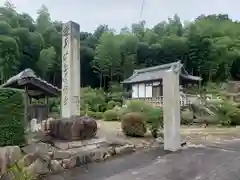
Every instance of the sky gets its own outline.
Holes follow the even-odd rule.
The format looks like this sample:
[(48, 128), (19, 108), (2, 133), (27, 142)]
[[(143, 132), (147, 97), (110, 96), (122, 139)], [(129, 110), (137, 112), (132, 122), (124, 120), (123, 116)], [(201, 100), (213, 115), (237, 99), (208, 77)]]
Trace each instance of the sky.
[[(11, 0), (9, 1), (15, 5), (18, 12), (25, 12), (29, 14), (35, 19), (37, 15), (36, 12), (41, 6), (43, 4), (47, 6), (51, 15), (52, 20), (57, 20), (65, 22), (71, 20), (79, 23), (81, 27), (81, 31), (93, 32), (99, 24), (106, 24), (111, 28), (117, 29), (117, 31), (126, 26), (130, 27), (131, 24), (145, 19), (147, 27), (152, 27), (159, 22), (174, 16), (174, 14), (178, 14), (182, 21), (188, 21), (193, 19), (202, 14), (226, 13), (235, 20), (240, 20), (240, 12), (239, 10), (240, 0), (145, 0), (142, 13), (141, 12), (142, 0)], [(4, 4), (5, 0), (0, 0), (0, 5)]]

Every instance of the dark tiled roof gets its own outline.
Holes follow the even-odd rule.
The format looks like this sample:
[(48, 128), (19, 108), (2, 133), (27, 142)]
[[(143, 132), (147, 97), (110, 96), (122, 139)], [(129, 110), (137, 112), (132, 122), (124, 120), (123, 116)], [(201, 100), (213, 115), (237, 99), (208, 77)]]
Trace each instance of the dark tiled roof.
[(180, 74), (180, 75), (182, 78), (191, 80), (196, 81), (201, 81), (202, 79), (201, 77), (189, 75), (185, 69), (184, 69), (182, 64), (178, 61), (178, 62), (171, 63), (157, 66), (146, 68), (135, 70), (134, 71), (132, 76), (124, 80), (122, 83), (127, 84), (132, 83), (149, 81), (162, 79), (163, 75), (163, 72), (172, 69), (176, 71), (178, 67), (179, 68), (181, 69)]
[[(46, 81), (36, 76), (36, 75), (32, 69), (25, 69), (25, 70), (14, 76), (7, 80), (7, 82), (0, 86), (2, 88), (12, 88), (21, 89), (26, 85), (20, 86), (18, 82), (21, 80), (25, 79), (29, 79), (28, 83), (33, 84), (37, 82), (37, 83), (43, 85), (41, 86), (47, 87), (48, 91), (49, 89), (49, 94), (51, 94), (56, 95), (60, 93), (60, 90), (55, 86), (54, 86)], [(37, 87), (39, 88), (40, 91), (41, 89), (41, 87)], [(37, 94), (37, 92), (31, 94)], [(44, 91), (46, 91), (46, 90), (44, 87)], [(30, 90), (31, 92), (31, 89)]]

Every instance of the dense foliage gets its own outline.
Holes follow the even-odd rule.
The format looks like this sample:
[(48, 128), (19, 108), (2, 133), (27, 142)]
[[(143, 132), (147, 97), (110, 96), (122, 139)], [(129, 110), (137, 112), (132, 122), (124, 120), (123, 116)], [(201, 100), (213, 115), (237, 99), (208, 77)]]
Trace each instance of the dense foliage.
[[(108, 88), (109, 82), (119, 82), (130, 75), (135, 68), (151, 66), (172, 62), (180, 59), (185, 65), (190, 74), (202, 76), (205, 81), (223, 81), (231, 76), (234, 78), (239, 77), (240, 69), (240, 22), (233, 22), (226, 14), (201, 15), (193, 21), (183, 24), (177, 15), (163, 22), (160, 22), (152, 28), (145, 28), (145, 22), (135, 23), (130, 28), (124, 27), (118, 34), (106, 25), (100, 25), (93, 33), (85, 32), (80, 32), (81, 47), (79, 51), (81, 55), (81, 86), (101, 87)], [(11, 76), (26, 68), (31, 68), (44, 78), (57, 86), (61, 86), (61, 34), (62, 22), (56, 21), (52, 22), (48, 9), (43, 5), (38, 11), (38, 16), (36, 20), (26, 13), (17, 13), (13, 4), (6, 2), (4, 7), (0, 7), (0, 81), (2, 82)]]
[(1, 127), (0, 136), (0, 146), (13, 145), (21, 145), (23, 144), (25, 140), (24, 125), (24, 110), (23, 97), (22, 93), (14, 90), (6, 89), (0, 89), (0, 129)]

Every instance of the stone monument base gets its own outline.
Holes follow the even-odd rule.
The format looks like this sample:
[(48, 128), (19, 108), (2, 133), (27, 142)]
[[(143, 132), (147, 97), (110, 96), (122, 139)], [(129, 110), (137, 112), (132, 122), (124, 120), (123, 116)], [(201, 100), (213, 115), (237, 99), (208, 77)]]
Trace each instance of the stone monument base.
[(94, 138), (97, 132), (97, 125), (96, 121), (92, 118), (87, 116), (79, 117), (81, 116), (72, 116), (71, 118), (67, 118), (53, 119), (51, 118), (47, 120), (42, 122), (42, 132), (47, 136), (49, 136), (55, 139), (72, 141), (73, 140), (82, 140)]

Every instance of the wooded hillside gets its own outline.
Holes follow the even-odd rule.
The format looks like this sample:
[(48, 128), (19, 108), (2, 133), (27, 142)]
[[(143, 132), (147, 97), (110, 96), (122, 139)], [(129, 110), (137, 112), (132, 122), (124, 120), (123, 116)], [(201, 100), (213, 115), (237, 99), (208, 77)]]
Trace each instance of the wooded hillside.
[[(81, 80), (82, 86), (103, 87), (107, 87), (110, 81), (115, 82), (119, 82), (132, 74), (133, 69), (158, 65), (165, 63), (169, 63), (180, 59), (190, 74), (203, 76), (204, 81), (224, 81), (229, 78), (240, 78), (240, 22), (234, 22), (225, 14), (214, 14), (212, 15), (201, 15), (195, 19), (195, 21), (182, 24), (180, 18), (176, 15), (163, 22), (160, 22), (152, 28), (145, 28), (145, 22), (135, 23), (130, 27), (123, 27), (120, 33), (117, 33), (107, 25), (100, 25), (93, 33), (85, 32), (80, 32), (81, 48), (80, 47), (81, 61)], [(26, 13), (17, 13), (13, 4), (6, 2), (4, 7), (0, 7), (0, 79), (1, 83), (8, 78), (26, 68), (31, 68), (40, 76), (54, 84), (60, 86), (61, 84), (61, 32), (62, 22), (58, 21), (52, 21), (47, 7), (43, 5), (38, 11), (38, 16), (36, 20)]]

